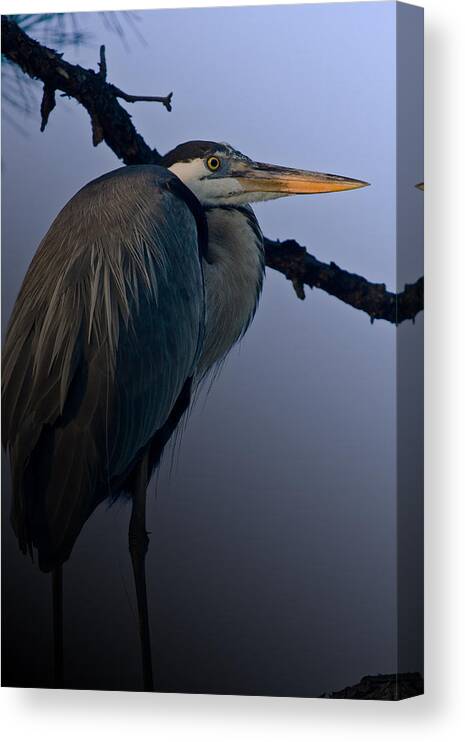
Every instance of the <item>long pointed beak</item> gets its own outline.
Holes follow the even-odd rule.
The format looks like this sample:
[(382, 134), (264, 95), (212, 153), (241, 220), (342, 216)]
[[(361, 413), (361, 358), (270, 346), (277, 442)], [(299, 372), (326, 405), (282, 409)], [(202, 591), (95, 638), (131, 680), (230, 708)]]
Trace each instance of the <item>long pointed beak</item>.
[(366, 187), (370, 183), (341, 176), (317, 172), (282, 167), (263, 163), (252, 163), (237, 171), (233, 176), (239, 181), (246, 192), (270, 192), (284, 194), (313, 194), (351, 190)]

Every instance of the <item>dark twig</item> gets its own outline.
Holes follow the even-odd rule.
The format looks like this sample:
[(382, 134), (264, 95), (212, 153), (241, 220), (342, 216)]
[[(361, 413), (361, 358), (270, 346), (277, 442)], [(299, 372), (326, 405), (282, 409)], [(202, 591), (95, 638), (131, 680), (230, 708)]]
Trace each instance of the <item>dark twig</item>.
[[(156, 149), (151, 149), (137, 132), (128, 113), (118, 102), (118, 97), (130, 103), (138, 101), (161, 102), (170, 112), (172, 93), (165, 97), (151, 96), (131, 96), (106, 81), (107, 69), (104, 45), (100, 49), (99, 73), (66, 62), (61, 55), (32, 39), (10, 18), (2, 16), (2, 53), (30, 76), (41, 80), (44, 84), (44, 94), (41, 108), (42, 120), (41, 129), (45, 127), (54, 102), (54, 93), (57, 89), (82, 104), (90, 114), (94, 146), (104, 141), (125, 164), (160, 164), (161, 156)], [(362, 277), (343, 270), (334, 263), (322, 263), (294, 240), (287, 240), (282, 243), (265, 239), (266, 266), (283, 274), (291, 281), (298, 298), (305, 299), (304, 285), (319, 288), (349, 305), (368, 314), (372, 322), (376, 319), (382, 319), (395, 324), (414, 318), (423, 308), (423, 277), (397, 294), (387, 291), (385, 285), (371, 283)]]
[(48, 119), (51, 112), (55, 107), (56, 103), (55, 93), (55, 89), (45, 84), (43, 90), (43, 94), (40, 111), (41, 113), (41, 131), (43, 132), (48, 122)]
[(371, 283), (359, 275), (347, 272), (334, 263), (322, 263), (294, 240), (287, 240), (282, 242), (265, 239), (265, 249), (266, 265), (284, 274), (292, 283), (297, 295), (301, 299), (305, 298), (304, 285), (319, 288), (349, 305), (368, 314), (372, 322), (376, 319), (382, 319), (392, 323), (398, 324), (408, 319), (414, 320), (415, 316), (423, 309), (423, 277), (414, 284), (405, 286), (404, 291), (398, 294), (387, 291), (385, 284)]
[(100, 49), (99, 75), (100, 76), (102, 80), (106, 81), (107, 73), (105, 46), (101, 44)]
[(126, 93), (122, 91), (118, 88), (112, 85), (112, 89), (116, 97), (120, 98), (126, 101), (131, 103), (138, 102), (159, 102), (163, 104), (168, 111), (172, 111), (171, 100), (173, 95), (173, 91), (166, 96), (141, 96), (131, 95)]

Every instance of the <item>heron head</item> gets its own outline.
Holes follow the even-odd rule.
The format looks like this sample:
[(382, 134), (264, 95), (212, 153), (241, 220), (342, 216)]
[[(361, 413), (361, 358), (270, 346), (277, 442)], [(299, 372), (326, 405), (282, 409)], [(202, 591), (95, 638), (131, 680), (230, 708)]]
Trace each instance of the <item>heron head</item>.
[(340, 176), (267, 164), (253, 161), (227, 144), (204, 141), (192, 141), (179, 145), (163, 157), (163, 165), (176, 175), (196, 196), (203, 206), (238, 205), (278, 198), (295, 194), (309, 194), (333, 192), (356, 189), (369, 185), (365, 182)]

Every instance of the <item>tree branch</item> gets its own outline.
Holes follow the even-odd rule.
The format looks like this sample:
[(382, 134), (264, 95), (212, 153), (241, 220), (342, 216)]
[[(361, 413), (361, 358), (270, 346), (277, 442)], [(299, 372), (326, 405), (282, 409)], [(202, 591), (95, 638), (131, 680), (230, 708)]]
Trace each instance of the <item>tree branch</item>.
[[(100, 49), (99, 71), (86, 70), (78, 65), (73, 65), (62, 59), (62, 55), (32, 39), (10, 18), (2, 15), (2, 53), (31, 77), (43, 81), (44, 88), (41, 110), (41, 131), (45, 128), (51, 111), (55, 106), (55, 93), (58, 89), (65, 95), (73, 98), (85, 107), (91, 118), (93, 145), (104, 141), (126, 165), (141, 164), (160, 164), (161, 156), (156, 149), (151, 149), (137, 132), (128, 113), (118, 102), (119, 98), (131, 103), (139, 101), (160, 102), (170, 112), (172, 93), (165, 97), (129, 95), (107, 81), (107, 66), (104, 45)], [(321, 262), (295, 241), (287, 240), (283, 243), (265, 239), (266, 265), (286, 276), (292, 283), (297, 296), (301, 299), (305, 298), (304, 285), (319, 288), (349, 305), (368, 314), (371, 320), (382, 319), (395, 324), (414, 318), (423, 308), (423, 277), (411, 285), (406, 285), (403, 292), (396, 294), (387, 291), (385, 285), (370, 283), (364, 278), (341, 269), (334, 263), (327, 264)]]
[(45, 129), (57, 89), (81, 103), (89, 113), (91, 119), (94, 146), (103, 140), (125, 164), (160, 163), (161, 157), (156, 149), (151, 149), (137, 132), (128, 113), (118, 102), (118, 96), (132, 103), (139, 99), (160, 102), (170, 111), (172, 94), (165, 97), (147, 97), (130, 96), (106, 81), (106, 64), (104, 47), (100, 51), (99, 73), (66, 62), (59, 53), (42, 45), (30, 37), (19, 27), (17, 23), (6, 16), (2, 16), (2, 53), (6, 58), (15, 63), (28, 75), (32, 78), (41, 80), (44, 84), (44, 94), (41, 109), (42, 118), (41, 129)]
[(423, 294), (424, 282), (422, 277), (416, 283), (406, 285), (404, 291), (398, 294), (387, 291), (385, 284), (370, 283), (363, 277), (343, 270), (333, 262), (329, 264), (321, 262), (294, 240), (274, 241), (265, 238), (265, 249), (266, 265), (286, 276), (292, 283), (298, 298), (305, 299), (304, 285), (319, 288), (349, 305), (368, 314), (372, 322), (376, 319), (382, 319), (392, 323), (398, 324), (408, 319), (414, 320), (416, 316), (423, 308)]
[[(139, 102), (161, 102), (170, 113), (172, 109), (171, 102), (173, 94), (172, 92), (167, 95), (169, 96), (141, 96), (128, 94), (123, 91), (111, 83), (109, 86), (115, 97), (120, 98), (130, 103)], [(107, 74), (107, 68), (105, 47), (103, 44), (100, 48), (99, 72), (98, 74), (101, 79), (105, 81)]]
[(138, 102), (161, 102), (166, 107), (168, 111), (172, 111), (171, 101), (173, 94), (172, 92), (167, 95), (169, 96), (160, 97), (162, 96), (141, 96), (131, 95), (124, 92), (112, 84), (111, 87), (116, 97), (120, 98), (126, 101), (131, 103)]

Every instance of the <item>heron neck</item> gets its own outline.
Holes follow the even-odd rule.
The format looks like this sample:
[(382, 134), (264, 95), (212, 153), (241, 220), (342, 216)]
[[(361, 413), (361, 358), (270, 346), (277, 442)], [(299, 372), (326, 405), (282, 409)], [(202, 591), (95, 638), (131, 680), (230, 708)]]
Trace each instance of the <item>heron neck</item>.
[(255, 313), (262, 287), (264, 272), (263, 237), (254, 213), (250, 207), (215, 207), (206, 210), (208, 226), (208, 248), (209, 262), (203, 262), (206, 300), (206, 331), (202, 354), (198, 364), (201, 376), (215, 364), (223, 360), (232, 347), (242, 336), (247, 329)]

